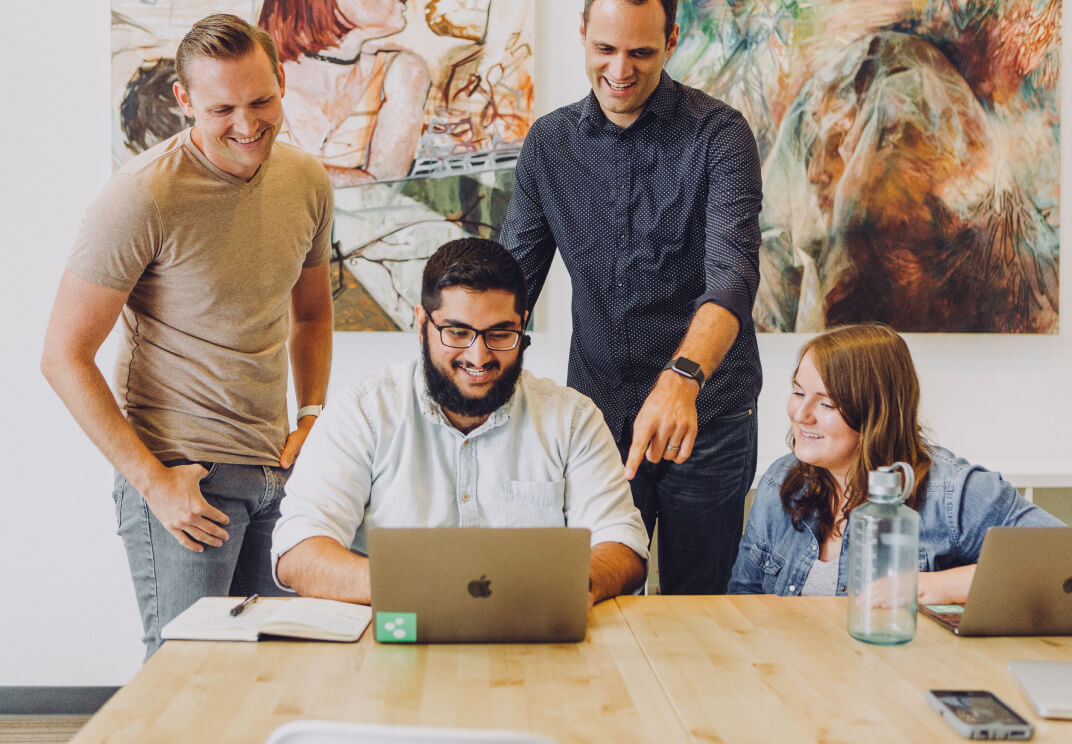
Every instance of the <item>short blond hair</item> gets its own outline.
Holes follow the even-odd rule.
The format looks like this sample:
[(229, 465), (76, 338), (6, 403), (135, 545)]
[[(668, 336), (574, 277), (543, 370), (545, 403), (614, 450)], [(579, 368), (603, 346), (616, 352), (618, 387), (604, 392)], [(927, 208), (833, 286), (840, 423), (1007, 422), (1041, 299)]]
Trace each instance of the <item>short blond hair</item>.
[(221, 13), (207, 16), (195, 23), (179, 43), (175, 59), (176, 74), (180, 84), (189, 92), (188, 65), (197, 57), (216, 59), (238, 59), (252, 52), (257, 45), (266, 53), (278, 82), (282, 82), (279, 77), (279, 57), (274, 41), (266, 31), (243, 20), (235, 15)]

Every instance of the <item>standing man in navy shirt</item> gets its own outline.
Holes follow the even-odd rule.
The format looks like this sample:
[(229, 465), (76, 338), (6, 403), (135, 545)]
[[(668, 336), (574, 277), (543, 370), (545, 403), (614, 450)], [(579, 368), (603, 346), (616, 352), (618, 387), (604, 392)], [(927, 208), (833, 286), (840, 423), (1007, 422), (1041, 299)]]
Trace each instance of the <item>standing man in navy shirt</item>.
[(754, 137), (741, 113), (699, 91), (671, 80), (662, 69), (677, 46), (676, 0), (586, 0), (580, 29), (592, 92), (584, 99), (539, 118), (530, 130), (516, 166), (515, 190), (500, 237), (526, 272), (532, 304), (541, 290), (557, 246), (571, 277), (573, 329), (567, 383), (590, 396), (600, 406), (622, 453), (634, 498), (650, 534), (658, 520), (661, 591), (668, 594), (724, 593), (742, 531), (744, 499), (756, 470), (756, 403), (762, 380), (752, 313), (758, 283), (759, 213), (762, 202), (760, 164)]

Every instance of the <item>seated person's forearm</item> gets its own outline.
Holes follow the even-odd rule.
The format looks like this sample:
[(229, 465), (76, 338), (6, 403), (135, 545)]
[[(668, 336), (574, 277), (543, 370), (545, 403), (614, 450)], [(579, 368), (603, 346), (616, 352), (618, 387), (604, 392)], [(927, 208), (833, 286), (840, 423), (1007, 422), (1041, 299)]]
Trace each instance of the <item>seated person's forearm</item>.
[(300, 542), (280, 557), (277, 566), (277, 574), (280, 581), (303, 596), (326, 598), (362, 604), (370, 604), (370, 589), (368, 559), (352, 552), (330, 537), (313, 537)]
[(923, 572), (919, 574), (918, 595), (920, 603), (929, 604), (962, 603), (966, 601), (975, 572), (976, 564), (973, 564), (935, 572)]
[(646, 577), (646, 562), (631, 549), (623, 544), (615, 542), (604, 542), (592, 546), (590, 560), (591, 598), (593, 604), (619, 595), (633, 592), (642, 585)]

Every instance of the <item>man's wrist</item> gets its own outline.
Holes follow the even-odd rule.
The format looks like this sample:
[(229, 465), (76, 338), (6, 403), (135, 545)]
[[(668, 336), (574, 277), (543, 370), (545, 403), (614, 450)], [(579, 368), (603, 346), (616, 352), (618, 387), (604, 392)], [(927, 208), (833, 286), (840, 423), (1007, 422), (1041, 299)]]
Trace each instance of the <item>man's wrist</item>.
[(306, 405), (299, 408), (296, 415), (296, 421), (299, 421), (306, 416), (319, 417), (324, 407), (322, 404), (317, 404), (313, 405)]
[(122, 473), (131, 486), (144, 498), (148, 501), (152, 498), (151, 494), (155, 494), (157, 486), (168, 477), (169, 468), (153, 455), (150, 459), (131, 470), (130, 474)]
[(664, 368), (664, 371), (670, 371), (683, 378), (692, 380), (698, 384), (698, 390), (702, 389), (707, 380), (700, 364), (684, 356), (680, 355), (671, 359)]
[(683, 376), (672, 370), (668, 369), (664, 369), (660, 374), (660, 379), (666, 384), (677, 390), (689, 393), (695, 397), (698, 397), (701, 388), (697, 380)]

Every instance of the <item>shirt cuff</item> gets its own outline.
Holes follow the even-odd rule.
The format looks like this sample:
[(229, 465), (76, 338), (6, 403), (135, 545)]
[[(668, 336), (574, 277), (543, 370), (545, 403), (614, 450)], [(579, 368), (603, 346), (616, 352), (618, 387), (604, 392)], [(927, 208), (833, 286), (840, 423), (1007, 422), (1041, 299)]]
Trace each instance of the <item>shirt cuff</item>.
[(593, 531), (591, 535), (591, 546), (607, 542), (616, 542), (624, 545), (632, 550), (642, 559), (647, 561), (649, 557), (647, 534), (642, 529), (640, 534), (636, 529), (626, 525), (617, 525)]
[(700, 296), (694, 303), (694, 312), (699, 310), (700, 306), (710, 302), (724, 308), (734, 314), (743, 329), (751, 320), (752, 302), (729, 291), (709, 291)]

